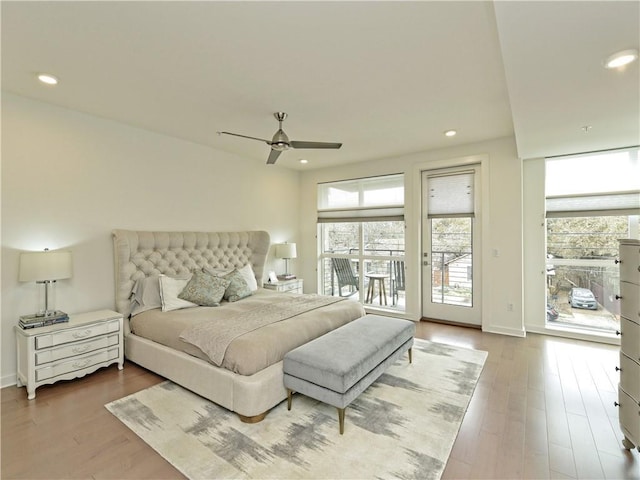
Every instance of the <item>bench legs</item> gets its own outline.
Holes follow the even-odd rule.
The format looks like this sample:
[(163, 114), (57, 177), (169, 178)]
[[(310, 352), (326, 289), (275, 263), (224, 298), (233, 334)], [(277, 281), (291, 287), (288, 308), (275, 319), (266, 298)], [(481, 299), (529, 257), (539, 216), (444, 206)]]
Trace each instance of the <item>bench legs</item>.
[[(338, 412), (339, 429), (340, 435), (344, 434), (344, 428), (345, 412), (346, 408), (337, 408)], [(287, 408), (290, 412), (292, 405), (292, 396), (294, 391), (290, 389), (287, 389)], [(409, 348), (408, 351), (409, 363), (412, 363), (412, 348)]]
[[(345, 408), (337, 408), (338, 412), (339, 430), (340, 434), (344, 434), (344, 426), (345, 412)], [(290, 412), (292, 404), (292, 396), (294, 391), (290, 389), (287, 389), (287, 408)]]
[(339, 427), (339, 431), (341, 435), (344, 434), (344, 426), (345, 412), (345, 408), (337, 408), (338, 412)]

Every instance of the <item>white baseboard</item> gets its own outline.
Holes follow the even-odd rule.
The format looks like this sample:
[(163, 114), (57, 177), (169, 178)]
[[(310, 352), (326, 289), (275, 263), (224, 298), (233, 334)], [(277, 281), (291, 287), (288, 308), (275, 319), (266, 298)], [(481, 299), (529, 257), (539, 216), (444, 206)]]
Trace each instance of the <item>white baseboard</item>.
[(2, 388), (15, 385), (17, 384), (17, 376), (14, 372), (14, 374), (7, 375), (0, 378), (0, 388)]
[(526, 331), (523, 329), (518, 329), (499, 327), (491, 326), (493, 327), (488, 327), (482, 326), (482, 332), (492, 333), (511, 336), (523, 338), (526, 337)]

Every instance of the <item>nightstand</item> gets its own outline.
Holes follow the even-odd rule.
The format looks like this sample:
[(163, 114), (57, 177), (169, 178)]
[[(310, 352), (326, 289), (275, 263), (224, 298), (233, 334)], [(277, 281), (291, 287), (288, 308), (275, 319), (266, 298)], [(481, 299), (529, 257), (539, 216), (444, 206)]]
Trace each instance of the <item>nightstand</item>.
[(15, 326), (17, 346), (17, 383), (19, 387), (26, 385), (29, 400), (34, 399), (36, 387), (46, 384), (52, 384), (59, 380), (68, 380), (80, 377), (117, 362), (118, 368), (122, 371), (124, 361), (123, 334), (123, 315), (109, 309), (85, 313), (69, 315), (69, 322), (39, 328), (23, 329), (19, 326)]
[(268, 289), (273, 290), (280, 292), (286, 292), (303, 294), (303, 279), (292, 279), (290, 280), (284, 280), (276, 282), (270, 283), (264, 283), (263, 287)]

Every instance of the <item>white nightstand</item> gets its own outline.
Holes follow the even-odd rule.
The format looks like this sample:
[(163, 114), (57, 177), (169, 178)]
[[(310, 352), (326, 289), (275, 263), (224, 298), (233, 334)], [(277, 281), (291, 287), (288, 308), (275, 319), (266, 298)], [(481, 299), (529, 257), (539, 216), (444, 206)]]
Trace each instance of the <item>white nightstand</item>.
[(303, 293), (303, 279), (296, 278), (298, 279), (284, 280), (280, 281), (271, 283), (264, 283), (262, 287), (273, 290), (280, 292)]
[(69, 322), (39, 328), (23, 329), (16, 324), (15, 328), (17, 345), (17, 383), (19, 387), (26, 385), (29, 400), (34, 399), (36, 388), (42, 385), (54, 383), (59, 380), (67, 380), (84, 376), (100, 368), (117, 362), (121, 371), (124, 361), (123, 334), (123, 315), (109, 309), (79, 314), (69, 315)]

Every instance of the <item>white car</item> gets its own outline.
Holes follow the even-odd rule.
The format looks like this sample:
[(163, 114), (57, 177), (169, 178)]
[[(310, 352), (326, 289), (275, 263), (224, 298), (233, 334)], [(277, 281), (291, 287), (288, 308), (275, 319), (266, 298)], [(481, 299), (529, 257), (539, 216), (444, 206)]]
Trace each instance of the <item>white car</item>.
[(570, 290), (569, 296), (569, 302), (572, 308), (582, 308), (586, 309), (597, 310), (598, 304), (596, 299), (593, 293), (589, 289), (583, 288), (579, 288), (575, 287)]

